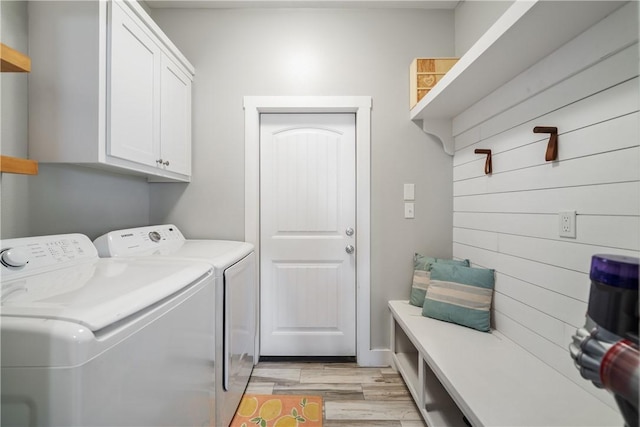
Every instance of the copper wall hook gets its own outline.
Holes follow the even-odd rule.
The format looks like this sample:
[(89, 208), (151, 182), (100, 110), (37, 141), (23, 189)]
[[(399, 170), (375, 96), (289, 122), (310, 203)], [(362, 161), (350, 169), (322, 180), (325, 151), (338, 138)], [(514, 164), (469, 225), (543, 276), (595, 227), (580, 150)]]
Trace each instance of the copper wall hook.
[(545, 155), (545, 161), (552, 161), (557, 159), (558, 143), (558, 134), (557, 127), (548, 127), (536, 126), (533, 130), (534, 133), (546, 133), (550, 134), (550, 137)]
[(485, 164), (485, 174), (491, 174), (492, 172), (492, 157), (491, 150), (489, 149), (476, 149), (473, 151), (477, 154), (483, 154), (487, 155), (487, 156)]

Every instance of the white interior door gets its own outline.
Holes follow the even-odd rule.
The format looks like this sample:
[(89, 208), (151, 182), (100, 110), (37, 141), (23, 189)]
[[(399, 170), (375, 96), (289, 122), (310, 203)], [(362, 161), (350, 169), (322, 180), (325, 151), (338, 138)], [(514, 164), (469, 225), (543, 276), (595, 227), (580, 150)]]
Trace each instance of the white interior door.
[(356, 354), (355, 205), (355, 114), (262, 114), (260, 123), (261, 309), (261, 354), (268, 356), (352, 356)]

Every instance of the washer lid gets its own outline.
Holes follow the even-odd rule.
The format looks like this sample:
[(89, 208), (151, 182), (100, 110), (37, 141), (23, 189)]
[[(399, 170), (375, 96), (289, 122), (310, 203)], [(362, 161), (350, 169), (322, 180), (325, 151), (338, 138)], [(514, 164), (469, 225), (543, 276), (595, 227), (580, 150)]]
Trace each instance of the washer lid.
[(2, 296), (0, 302), (2, 316), (25, 317), (64, 320), (84, 325), (92, 331), (96, 331), (128, 317), (195, 283), (201, 277), (212, 274), (210, 265), (205, 263), (170, 260), (166, 259), (136, 259), (114, 258), (99, 260), (2, 283)]
[(183, 240), (185, 241), (165, 242), (151, 249), (137, 251), (139, 252), (124, 254), (115, 254), (109, 255), (114, 257), (123, 256), (139, 257), (152, 256), (156, 256), (180, 259), (188, 259), (201, 260), (209, 263), (218, 269), (224, 269), (235, 263), (239, 260), (245, 257), (254, 250), (253, 245), (247, 242), (219, 240)]
[(195, 259), (205, 261), (212, 264), (216, 270), (223, 270), (234, 264), (245, 257), (253, 251), (253, 245), (246, 242), (218, 240), (187, 240), (178, 247), (172, 247), (170, 253), (165, 254), (172, 257), (184, 259)]

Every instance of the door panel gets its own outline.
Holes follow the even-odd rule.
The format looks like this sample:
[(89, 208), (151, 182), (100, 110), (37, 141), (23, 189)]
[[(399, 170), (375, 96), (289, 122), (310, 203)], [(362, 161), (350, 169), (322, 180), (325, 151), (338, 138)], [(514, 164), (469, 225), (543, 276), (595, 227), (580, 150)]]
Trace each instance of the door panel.
[(355, 235), (347, 236), (344, 230), (355, 227), (355, 114), (262, 114), (261, 122), (261, 355), (315, 356), (355, 355), (355, 255), (345, 252), (346, 245), (355, 245)]
[(276, 317), (276, 329), (281, 331), (298, 329), (303, 330), (310, 328), (338, 331), (338, 312), (337, 307), (333, 302), (339, 288), (340, 264), (333, 263), (329, 264), (295, 264), (273, 263), (276, 295), (282, 306), (287, 308), (278, 311)]
[(339, 160), (338, 145), (340, 135), (318, 130), (313, 136), (300, 129), (273, 138), (275, 181), (275, 196), (277, 203), (278, 234), (298, 232), (337, 232), (337, 224), (338, 180), (336, 166)]

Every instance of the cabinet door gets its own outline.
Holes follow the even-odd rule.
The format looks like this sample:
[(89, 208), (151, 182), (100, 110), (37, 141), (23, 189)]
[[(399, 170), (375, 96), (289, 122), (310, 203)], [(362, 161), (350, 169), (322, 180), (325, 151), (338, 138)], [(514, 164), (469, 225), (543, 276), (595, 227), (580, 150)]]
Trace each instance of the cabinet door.
[(110, 73), (108, 73), (108, 120), (107, 125), (108, 155), (155, 167), (159, 158), (159, 104), (161, 50), (131, 17), (127, 15), (117, 2), (110, 2), (112, 18), (109, 58)]
[(164, 162), (164, 167), (170, 171), (187, 175), (191, 174), (191, 79), (167, 56), (162, 54), (161, 83), (161, 131), (160, 135), (161, 156)]

